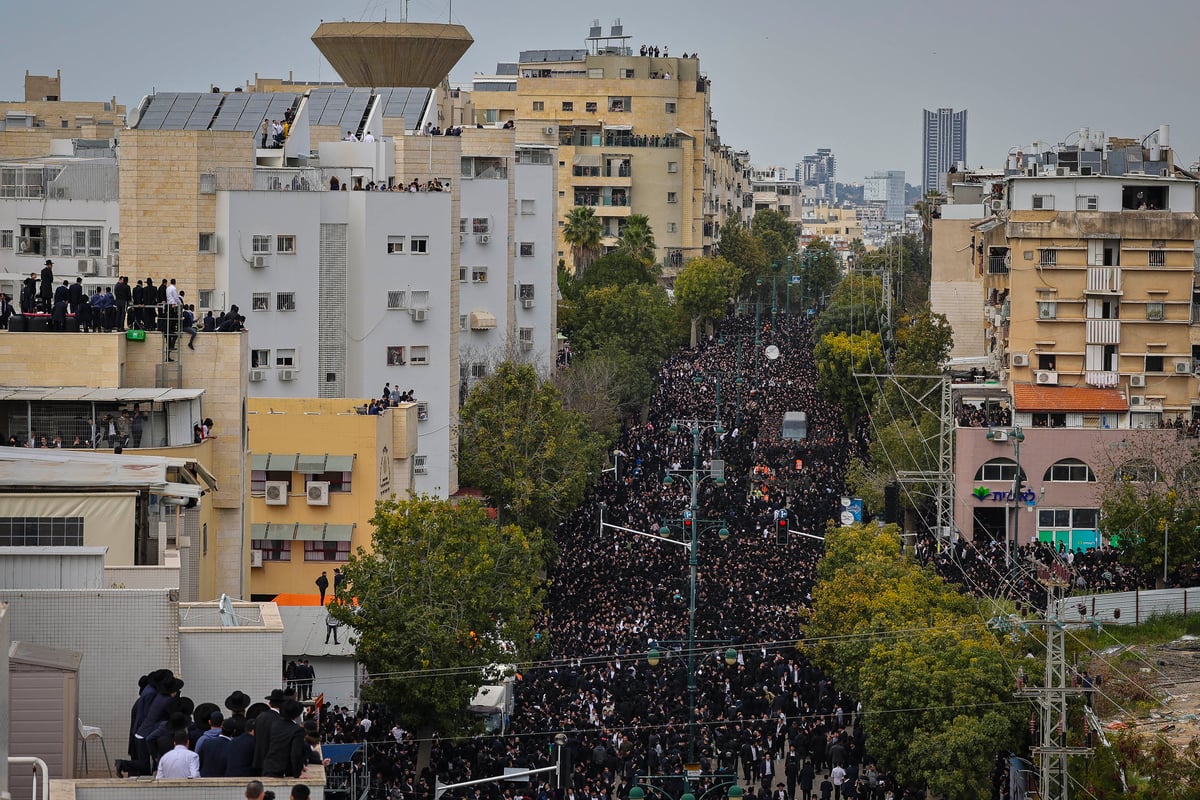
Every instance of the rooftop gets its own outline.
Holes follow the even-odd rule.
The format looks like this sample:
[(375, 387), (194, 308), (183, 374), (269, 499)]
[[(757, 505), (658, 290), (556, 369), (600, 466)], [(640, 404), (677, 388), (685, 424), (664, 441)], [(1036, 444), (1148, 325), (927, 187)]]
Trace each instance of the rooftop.
[(1129, 409), (1128, 401), (1120, 391), (1109, 389), (1077, 387), (1042, 386), (1031, 384), (1013, 384), (1012, 389), (1014, 406), (1017, 411), (1102, 413), (1109, 412), (1123, 412)]

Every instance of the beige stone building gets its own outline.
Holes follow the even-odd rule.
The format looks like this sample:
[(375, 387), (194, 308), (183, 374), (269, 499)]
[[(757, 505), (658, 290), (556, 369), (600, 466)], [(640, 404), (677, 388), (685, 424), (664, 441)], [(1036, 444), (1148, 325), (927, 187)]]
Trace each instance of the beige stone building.
[(117, 103), (115, 97), (108, 101), (64, 101), (61, 92), (61, 71), (52, 76), (32, 75), (26, 70), (24, 100), (0, 101), (0, 159), (27, 158), (50, 155), (52, 141), (58, 139), (114, 139), (125, 120), (125, 107)]
[(590, 206), (604, 223), (603, 246), (615, 246), (625, 220), (633, 213), (648, 216), (658, 248), (658, 259), (669, 277), (689, 258), (710, 254), (724, 224), (747, 216), (742, 207), (748, 164), (745, 154), (721, 144), (711, 106), (711, 84), (698, 59), (635, 54), (618, 28), (608, 37), (594, 27), (586, 50), (523, 50), (516, 64), (500, 64), (499, 75), (476, 78), (471, 96), (478, 124), (513, 123), (518, 141), (558, 146), (559, 232), (558, 257), (571, 262), (571, 249), (561, 237), (561, 222), (574, 206)]
[(984, 283), (984, 334), (988, 355), (1011, 384), (1118, 388), (1128, 399), (1131, 427), (1150, 427), (1198, 412), (1196, 366), (1200, 361), (1199, 295), (1195, 286), (1200, 219), (1197, 213), (1197, 180), (1173, 168), (1169, 146), (1143, 147), (1138, 141), (1111, 139), (1098, 144), (1088, 137), (1080, 147), (1020, 158), (1010, 177), (987, 184), (982, 198), (990, 213), (975, 225), (974, 261)]

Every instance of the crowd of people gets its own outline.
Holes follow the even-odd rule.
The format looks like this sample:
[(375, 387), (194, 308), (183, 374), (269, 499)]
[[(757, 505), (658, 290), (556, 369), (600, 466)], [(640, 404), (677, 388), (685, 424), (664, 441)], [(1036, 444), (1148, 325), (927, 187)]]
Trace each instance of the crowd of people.
[[(370, 748), (334, 773), (370, 777), (370, 798), (430, 800), (435, 781), (448, 783), (550, 764), (549, 744), (558, 732), (566, 732), (573, 778), (566, 800), (624, 799), (637, 782), (680, 795), (685, 765), (695, 760), (702, 774), (690, 787), (695, 796), (737, 779), (751, 798), (789, 800), (831, 796), (880, 799), (906, 796), (866, 753), (856, 704), (795, 647), (803, 635), (798, 612), (810, 602), (820, 537), (837, 510), (849, 450), (838, 410), (818, 395), (809, 321), (783, 318), (756, 331), (752, 318), (726, 320), (713, 339), (673, 356), (663, 368), (645, 420), (623, 432), (618, 470), (608, 473), (556, 535), (559, 557), (548, 577), (548, 594), (541, 627), (550, 642), (546, 660), (521, 673), (513, 716), (505, 734), (458, 739), (434, 737), (428, 768), (417, 771), (417, 741), (376, 709), (372, 726), (345, 715), (322, 730), (328, 742), (374, 741)], [(699, 512), (693, 520), (700, 537), (695, 626), (695, 725), (689, 723), (688, 632), (690, 587), (687, 549), (613, 527), (656, 533), (665, 526), (681, 541), (693, 463), (699, 458)], [(484, 784), (445, 795), (463, 800), (547, 800), (552, 779), (533, 779), (527, 784)], [(799, 409), (808, 414), (808, 438), (798, 441), (782, 439), (782, 414)], [(790, 534), (782, 540), (774, 523), (781, 508), (789, 510)], [(764, 355), (771, 344), (779, 347), (778, 359)], [(724, 481), (715, 481), (712, 470), (723, 465)]]

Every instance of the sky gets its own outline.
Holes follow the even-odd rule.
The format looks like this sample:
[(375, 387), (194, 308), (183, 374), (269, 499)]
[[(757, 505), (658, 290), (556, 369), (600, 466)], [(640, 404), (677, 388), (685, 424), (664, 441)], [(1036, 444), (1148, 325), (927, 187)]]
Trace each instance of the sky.
[[(835, 150), (838, 181), (857, 182), (875, 170), (903, 169), (910, 184), (920, 182), (922, 108), (968, 109), (967, 162), (972, 166), (1000, 166), (1011, 148), (1038, 140), (1056, 144), (1081, 127), (1138, 139), (1169, 122), (1177, 163), (1187, 167), (1200, 157), (1200, 109), (1195, 86), (1200, 70), (1200, 3), (1195, 0), (990, 0), (686, 0), (612, 0), (602, 3), (573, 0), (411, 0), (410, 20), (464, 24), (476, 40), (450, 76), (453, 82), (468, 82), (474, 73), (493, 73), (497, 61), (514, 61), (522, 49), (581, 48), (595, 17), (606, 29), (619, 17), (636, 50), (642, 43), (669, 47), (672, 56), (699, 51), (702, 71), (712, 80), (712, 105), (723, 143), (750, 151), (754, 166), (791, 166), (821, 146)], [(6, 3), (0, 16), (8, 35), (0, 54), (0, 99), (22, 99), (24, 74), (63, 74), (63, 100), (117, 100), (130, 106), (152, 91), (205, 91), (213, 84), (227, 90), (260, 76), (314, 80), (337, 79), (309, 39), (320, 21), (399, 19), (403, 0), (291, 0), (281, 3), (234, 0), (116, 0), (41, 0), (35, 3)]]

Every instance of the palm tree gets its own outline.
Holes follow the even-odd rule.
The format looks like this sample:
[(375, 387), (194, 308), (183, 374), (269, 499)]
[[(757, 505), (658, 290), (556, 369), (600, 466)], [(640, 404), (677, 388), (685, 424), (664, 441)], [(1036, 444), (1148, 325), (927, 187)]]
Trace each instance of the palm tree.
[(585, 206), (576, 206), (570, 210), (565, 219), (563, 230), (563, 239), (571, 248), (576, 276), (582, 274), (599, 252), (603, 228), (603, 221), (596, 216), (593, 208)]
[(648, 217), (640, 214), (631, 214), (622, 228), (617, 250), (634, 258), (648, 265), (655, 262), (656, 245), (653, 232)]

